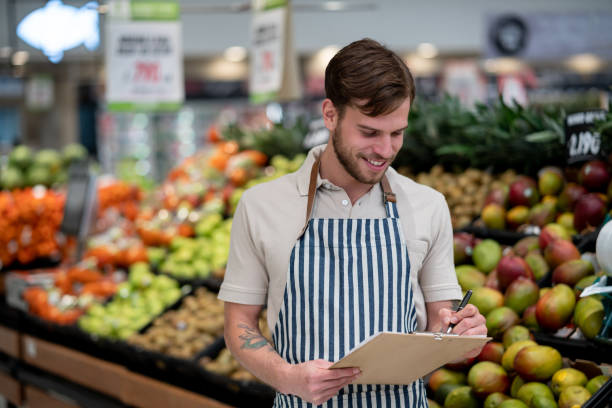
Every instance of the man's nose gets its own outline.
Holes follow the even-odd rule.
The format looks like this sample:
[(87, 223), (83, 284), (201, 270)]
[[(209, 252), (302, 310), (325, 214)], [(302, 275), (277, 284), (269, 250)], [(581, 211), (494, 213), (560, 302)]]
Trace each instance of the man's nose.
[(384, 158), (389, 158), (393, 156), (393, 148), (392, 139), (390, 135), (381, 135), (375, 146), (375, 153), (380, 156)]

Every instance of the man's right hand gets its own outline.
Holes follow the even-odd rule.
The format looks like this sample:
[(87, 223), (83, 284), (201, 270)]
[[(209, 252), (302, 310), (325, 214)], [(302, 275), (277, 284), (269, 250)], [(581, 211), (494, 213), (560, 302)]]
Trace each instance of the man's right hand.
[(362, 372), (357, 368), (348, 368), (328, 369), (333, 363), (323, 360), (314, 360), (290, 366), (289, 385), (287, 393), (296, 395), (308, 402), (318, 405), (325, 402), (334, 396), (344, 387), (356, 379)]

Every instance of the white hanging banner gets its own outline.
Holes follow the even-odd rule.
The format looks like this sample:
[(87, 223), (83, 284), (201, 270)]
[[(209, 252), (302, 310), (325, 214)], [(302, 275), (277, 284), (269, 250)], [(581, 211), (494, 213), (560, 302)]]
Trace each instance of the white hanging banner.
[(288, 0), (254, 0), (253, 5), (253, 16), (251, 32), (250, 91), (251, 102), (262, 103), (270, 101), (283, 101), (301, 98), (301, 91), (298, 76), (296, 55), (293, 46), (292, 22), (290, 4)]
[(184, 97), (184, 80), (182, 46), (179, 6), (175, 1), (155, 1), (133, 0), (129, 3), (120, 0), (110, 7), (111, 14), (107, 24), (106, 57), (106, 75), (107, 79), (106, 92), (107, 102), (110, 110), (122, 111), (145, 110), (149, 111), (160, 110), (175, 110), (181, 107)]

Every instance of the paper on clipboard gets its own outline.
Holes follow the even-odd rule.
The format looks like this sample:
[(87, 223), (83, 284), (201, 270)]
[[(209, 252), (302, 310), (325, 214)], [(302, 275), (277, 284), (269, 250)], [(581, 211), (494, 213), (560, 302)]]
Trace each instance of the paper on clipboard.
[(362, 342), (348, 354), (334, 364), (329, 368), (359, 367), (363, 374), (352, 384), (409, 384), (447, 363), (461, 359), (466, 353), (487, 343), (492, 337), (480, 336), (467, 336), (447, 335), (439, 333), (400, 333), (382, 332), (374, 335)]

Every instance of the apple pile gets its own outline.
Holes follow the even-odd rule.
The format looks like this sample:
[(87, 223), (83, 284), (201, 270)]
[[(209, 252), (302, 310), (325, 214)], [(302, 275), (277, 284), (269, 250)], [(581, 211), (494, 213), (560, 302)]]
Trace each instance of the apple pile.
[(482, 222), (489, 228), (500, 229), (521, 230), (526, 224), (541, 227), (555, 221), (569, 229), (572, 234), (590, 232), (602, 224), (612, 201), (612, 174), (609, 163), (599, 160), (594, 160), (583, 164), (575, 181), (565, 178), (561, 169), (554, 167), (546, 167), (539, 171), (537, 180), (526, 176), (520, 176), (507, 186), (492, 189), (488, 195), (481, 213)]
[(430, 407), (461, 408), (469, 407), (500, 408), (570, 408), (584, 404), (610, 377), (601, 374), (601, 370), (595, 375), (564, 365), (561, 354), (555, 348), (537, 344), (525, 326), (515, 325), (504, 331), (503, 341), (494, 341), (487, 343), (478, 357), (454, 364), (450, 364), (433, 372), (428, 379), (428, 392)]
[(130, 267), (128, 280), (118, 285), (116, 294), (110, 302), (104, 305), (98, 304), (91, 305), (87, 311), (78, 321), (78, 326), (83, 330), (93, 335), (116, 339), (126, 339), (148, 324), (154, 317), (162, 313), (165, 309), (179, 300), (182, 294), (177, 281), (167, 276), (161, 275), (157, 276), (152, 273), (148, 264), (144, 263), (136, 263)]
[[(504, 248), (492, 239), (478, 240), (466, 233), (455, 233), (454, 244), (457, 279), (463, 290), (472, 289), (473, 293), (470, 303), (474, 304), (486, 318), (489, 336), (499, 337), (505, 330), (521, 321), (531, 329), (555, 332), (573, 322), (586, 338), (593, 338), (600, 331), (604, 316), (604, 310), (601, 300), (594, 296), (578, 298), (582, 290), (593, 283), (604, 271), (595, 271), (592, 263), (581, 255), (568, 236), (556, 223), (545, 227), (539, 237), (532, 236), (524, 238), (511, 247)], [(549, 276), (554, 287), (540, 288), (536, 282), (541, 282)]]
[[(452, 225), (454, 229), (459, 229), (468, 225), (480, 212), (483, 207), (488, 191), (502, 189), (504, 185), (510, 184), (516, 177), (514, 170), (509, 170), (499, 176), (494, 176), (487, 172), (478, 169), (470, 168), (459, 174), (445, 172), (441, 165), (434, 165), (429, 172), (419, 173), (414, 179), (419, 183), (429, 186), (442, 193), (445, 197), (450, 209)], [(400, 172), (405, 173), (402, 168)]]

